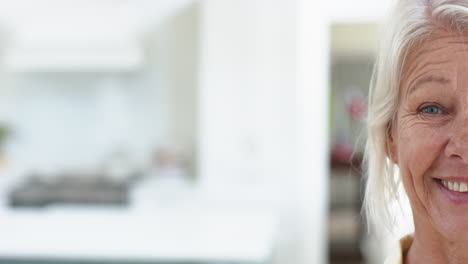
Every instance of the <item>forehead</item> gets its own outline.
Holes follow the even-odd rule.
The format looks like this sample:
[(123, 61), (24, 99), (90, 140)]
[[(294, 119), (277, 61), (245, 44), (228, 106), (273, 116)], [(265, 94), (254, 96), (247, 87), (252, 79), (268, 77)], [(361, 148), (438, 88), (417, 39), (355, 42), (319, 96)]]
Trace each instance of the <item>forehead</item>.
[(450, 55), (453, 51), (460, 52), (464, 52), (468, 51), (468, 36), (452, 33), (437, 33), (428, 37), (418, 44), (411, 50), (409, 54), (408, 59), (409, 65), (412, 62), (423, 59), (429, 59), (430, 57), (444, 55)]
[(402, 89), (408, 89), (421, 78), (438, 78), (442, 77), (450, 79), (461, 71), (462, 71), (468, 74), (468, 36), (448, 33), (439, 33), (429, 37), (414, 47), (408, 55), (403, 69), (402, 78)]

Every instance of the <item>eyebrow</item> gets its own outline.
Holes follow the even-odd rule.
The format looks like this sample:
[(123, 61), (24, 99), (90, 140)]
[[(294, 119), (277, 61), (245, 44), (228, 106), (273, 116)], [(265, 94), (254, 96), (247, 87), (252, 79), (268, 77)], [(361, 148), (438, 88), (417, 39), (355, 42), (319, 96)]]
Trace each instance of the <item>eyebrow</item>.
[(427, 76), (418, 80), (410, 89), (410, 94), (413, 93), (421, 87), (422, 87), (422, 83), (423, 84), (431, 82), (437, 82), (435, 83), (445, 84), (450, 83), (450, 80), (444, 77), (438, 76), (431, 75)]

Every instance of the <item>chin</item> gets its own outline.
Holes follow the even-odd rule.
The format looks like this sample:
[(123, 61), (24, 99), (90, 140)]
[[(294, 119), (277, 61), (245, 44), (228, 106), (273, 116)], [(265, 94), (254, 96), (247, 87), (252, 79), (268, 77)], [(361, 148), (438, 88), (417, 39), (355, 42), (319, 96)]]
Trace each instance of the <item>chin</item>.
[(426, 207), (427, 213), (421, 215), (421, 219), (417, 219), (415, 223), (422, 222), (424, 227), (433, 229), (448, 241), (468, 243), (468, 237), (466, 233), (468, 229), (468, 193), (456, 191), (451, 188), (446, 187), (445, 184), (438, 180), (434, 180), (434, 184), (430, 196), (430, 203)]

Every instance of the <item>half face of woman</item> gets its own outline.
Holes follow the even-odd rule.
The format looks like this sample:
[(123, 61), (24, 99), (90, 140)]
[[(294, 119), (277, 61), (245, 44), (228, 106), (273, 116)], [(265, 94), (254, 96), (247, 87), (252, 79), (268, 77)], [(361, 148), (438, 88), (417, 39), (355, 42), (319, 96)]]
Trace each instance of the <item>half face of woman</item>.
[(399, 166), (405, 189), (409, 197), (413, 211), (416, 229), (428, 234), (439, 235), (451, 241), (461, 241), (468, 242), (468, 193), (468, 39), (454, 34), (436, 34), (421, 45), (409, 55), (400, 89), (399, 105), (396, 119), (392, 126), (388, 142), (388, 148), (391, 159)]

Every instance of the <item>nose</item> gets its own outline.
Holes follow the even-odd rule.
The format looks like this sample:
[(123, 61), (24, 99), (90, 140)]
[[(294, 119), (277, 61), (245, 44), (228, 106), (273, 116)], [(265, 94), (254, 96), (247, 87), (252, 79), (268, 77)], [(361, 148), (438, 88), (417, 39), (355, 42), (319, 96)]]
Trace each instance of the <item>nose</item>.
[(457, 120), (454, 124), (449, 135), (449, 140), (445, 149), (445, 153), (447, 157), (454, 159), (458, 159), (462, 161), (468, 165), (468, 114), (461, 120)]

